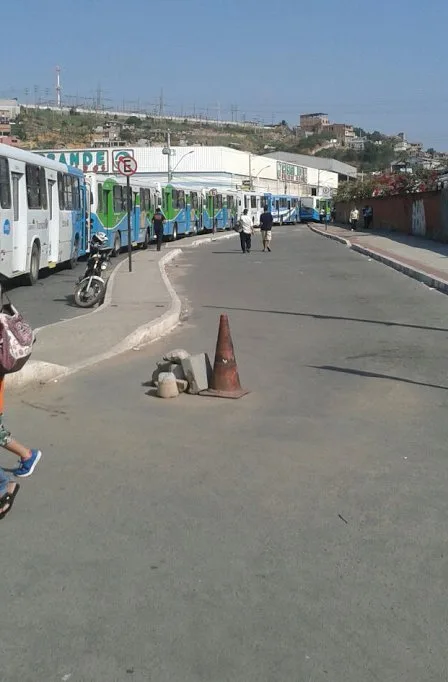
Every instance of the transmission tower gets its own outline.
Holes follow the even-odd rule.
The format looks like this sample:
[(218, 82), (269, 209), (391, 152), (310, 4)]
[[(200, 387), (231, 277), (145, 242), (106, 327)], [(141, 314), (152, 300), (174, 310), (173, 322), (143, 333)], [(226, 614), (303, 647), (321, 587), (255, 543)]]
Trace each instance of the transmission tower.
[(56, 96), (57, 108), (61, 108), (62, 103), (61, 96), (61, 91), (62, 91), (60, 75), (61, 74), (61, 70), (59, 66), (56, 66)]

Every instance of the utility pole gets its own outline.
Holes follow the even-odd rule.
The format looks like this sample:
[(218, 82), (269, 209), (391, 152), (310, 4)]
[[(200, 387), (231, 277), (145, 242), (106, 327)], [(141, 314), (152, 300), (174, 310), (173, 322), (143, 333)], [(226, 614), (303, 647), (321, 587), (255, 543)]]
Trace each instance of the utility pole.
[(174, 155), (174, 151), (171, 147), (171, 143), (170, 130), (167, 130), (167, 142), (166, 147), (162, 150), (162, 154), (167, 155), (167, 160), (168, 170), (167, 174), (168, 178), (168, 184), (170, 184), (172, 180), (173, 173), (172, 168), (171, 156)]
[(253, 154), (249, 153), (249, 185), (251, 192), (253, 188), (252, 185), (252, 155)]
[(56, 93), (57, 107), (60, 109), (62, 105), (61, 102), (61, 92), (62, 88), (61, 87), (60, 76), (61, 70), (59, 66), (57, 66), (56, 69)]
[(171, 160), (171, 145), (170, 130), (168, 130), (167, 133), (167, 138), (168, 158), (168, 183), (170, 183), (172, 179)]
[(159, 105), (159, 116), (162, 117), (164, 116), (164, 100), (163, 87), (160, 92)]

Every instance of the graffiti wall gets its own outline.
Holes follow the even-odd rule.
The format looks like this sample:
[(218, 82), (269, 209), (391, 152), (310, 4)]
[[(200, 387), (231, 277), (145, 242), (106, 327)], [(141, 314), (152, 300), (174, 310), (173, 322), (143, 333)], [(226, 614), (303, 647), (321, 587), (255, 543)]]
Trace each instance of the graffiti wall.
[(412, 204), (411, 233), (416, 236), (426, 236), (426, 228), (425, 207), (423, 199), (415, 199)]
[(348, 224), (349, 214), (351, 209), (355, 204), (362, 214), (362, 208), (367, 204), (373, 207), (373, 230), (390, 230), (441, 241), (448, 242), (448, 188), (439, 191), (411, 194), (400, 196), (378, 197), (367, 200), (340, 203), (336, 203), (336, 221)]

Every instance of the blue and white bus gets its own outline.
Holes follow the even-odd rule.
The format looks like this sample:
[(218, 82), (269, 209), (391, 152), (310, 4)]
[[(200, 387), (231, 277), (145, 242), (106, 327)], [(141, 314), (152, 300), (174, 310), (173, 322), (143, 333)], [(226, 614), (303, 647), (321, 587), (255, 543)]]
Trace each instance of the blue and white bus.
[(3, 255), (0, 264), (0, 280), (25, 275), (30, 285), (36, 282), (42, 269), (55, 267), (64, 263), (72, 267), (88, 242), (86, 215), (86, 192), (84, 176), (81, 171), (63, 164), (14, 147), (0, 144), (0, 250)]
[(281, 225), (286, 224), (294, 224), (300, 221), (300, 197), (289, 195), (276, 195), (269, 193), (264, 193), (264, 203), (272, 214), (274, 219), (274, 223)]
[[(87, 189), (89, 198), (88, 203), (88, 214), (89, 238), (97, 232), (102, 231), (108, 235), (108, 246), (113, 248), (115, 255), (124, 247), (128, 245), (128, 223), (127, 212), (128, 208), (126, 180), (123, 176), (100, 175), (93, 173), (86, 176)], [(147, 246), (152, 238), (152, 219), (155, 209), (162, 204), (162, 191), (159, 185), (152, 183), (145, 179), (132, 178), (130, 184), (131, 198), (131, 246)]]
[(331, 208), (331, 201), (332, 200), (314, 196), (307, 196), (301, 198), (300, 217), (301, 222), (320, 222), (320, 214), (322, 209), (325, 210), (326, 215), (329, 215)]

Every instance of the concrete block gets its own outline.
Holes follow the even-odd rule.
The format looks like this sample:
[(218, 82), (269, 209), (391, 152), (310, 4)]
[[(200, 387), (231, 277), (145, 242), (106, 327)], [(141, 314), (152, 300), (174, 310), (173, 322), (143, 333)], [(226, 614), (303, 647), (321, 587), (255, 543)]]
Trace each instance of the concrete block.
[(187, 380), (183, 380), (179, 379), (177, 381), (177, 386), (179, 393), (182, 393), (187, 391), (189, 385)]
[(163, 359), (172, 363), (181, 364), (182, 360), (188, 358), (190, 354), (186, 350), (182, 349), (176, 349), (171, 351), (170, 351), (163, 356)]
[(184, 380), (186, 379), (184, 371), (182, 365), (180, 364), (171, 363), (169, 367), (169, 371), (173, 373), (175, 376), (177, 380)]
[(154, 385), (158, 382), (158, 380), (160, 373), (165, 372), (169, 372), (172, 365), (172, 363), (170, 362), (159, 362), (158, 361), (157, 366), (152, 375), (152, 381)]
[(212, 370), (209, 358), (206, 353), (200, 353), (202, 354), (193, 355), (182, 360), (182, 367), (189, 385), (189, 393), (194, 394), (198, 394), (201, 390), (206, 390), (209, 386), (211, 378)]
[(159, 375), (159, 379), (157, 389), (157, 393), (158, 397), (165, 398), (170, 398), (177, 397), (179, 393), (175, 376), (169, 372), (164, 372)]

